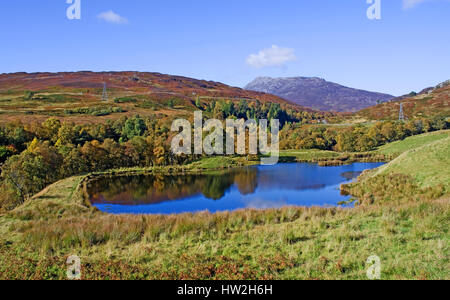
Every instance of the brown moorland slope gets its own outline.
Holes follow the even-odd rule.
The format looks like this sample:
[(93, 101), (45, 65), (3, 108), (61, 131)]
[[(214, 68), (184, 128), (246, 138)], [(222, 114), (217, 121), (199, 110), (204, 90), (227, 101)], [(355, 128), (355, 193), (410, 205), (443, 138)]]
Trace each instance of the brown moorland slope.
[(0, 74), (0, 93), (30, 90), (31, 91), (51, 91), (70, 92), (75, 90), (80, 91), (93, 92), (97, 92), (103, 88), (103, 83), (107, 84), (108, 89), (125, 91), (131, 94), (153, 94), (154, 96), (163, 95), (172, 95), (190, 97), (194, 94), (210, 97), (240, 98), (257, 99), (263, 102), (269, 101), (279, 103), (287, 103), (287, 101), (275, 96), (258, 92), (247, 91), (243, 89), (229, 86), (218, 82), (199, 80), (185, 77), (168, 75), (157, 73), (125, 72), (93, 72), (85, 71), (83, 72), (55, 73), (24, 73)]
[[(164, 116), (182, 115), (195, 109), (198, 103), (206, 104), (212, 101), (232, 101), (237, 102), (242, 100), (253, 101), (257, 100), (261, 103), (278, 103), (284, 107), (298, 111), (317, 113), (310, 109), (302, 107), (276, 96), (259, 92), (250, 91), (216, 82), (162, 74), (158, 73), (126, 72), (97, 72), (83, 71), (81, 72), (55, 73), (24, 73), (0, 74), (0, 117), (2, 123), (18, 121), (25, 122), (39, 122), (51, 116), (77, 123), (94, 122), (102, 122), (108, 119), (115, 119), (121, 116), (156, 114)], [(102, 101), (102, 97), (104, 82), (107, 88), (108, 102)]]
[(374, 120), (395, 120), (399, 118), (400, 105), (402, 102), (404, 110), (405, 117), (409, 119), (424, 117), (430, 117), (441, 116), (446, 117), (450, 116), (450, 84), (442, 84), (434, 88), (427, 89), (416, 95), (412, 95), (408, 97), (401, 97), (396, 100), (365, 109), (355, 113), (354, 117)]

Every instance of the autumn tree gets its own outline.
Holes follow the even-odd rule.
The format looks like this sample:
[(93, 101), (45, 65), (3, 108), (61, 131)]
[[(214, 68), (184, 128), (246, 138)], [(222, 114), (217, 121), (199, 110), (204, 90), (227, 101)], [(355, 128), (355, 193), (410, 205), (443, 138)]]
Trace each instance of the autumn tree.
[(58, 119), (54, 118), (50, 118), (43, 122), (39, 132), (38, 131), (38, 136), (40, 140), (47, 140), (52, 142), (53, 144), (57, 142), (59, 129), (61, 128), (61, 123)]

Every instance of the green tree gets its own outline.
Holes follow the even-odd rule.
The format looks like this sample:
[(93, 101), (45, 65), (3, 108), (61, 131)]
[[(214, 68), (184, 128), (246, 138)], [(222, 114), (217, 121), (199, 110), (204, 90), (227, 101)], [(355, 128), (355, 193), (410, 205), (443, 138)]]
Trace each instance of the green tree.
[(125, 123), (122, 130), (121, 137), (122, 141), (127, 141), (137, 136), (143, 136), (147, 128), (143, 119), (139, 116), (135, 116), (135, 117), (128, 119)]

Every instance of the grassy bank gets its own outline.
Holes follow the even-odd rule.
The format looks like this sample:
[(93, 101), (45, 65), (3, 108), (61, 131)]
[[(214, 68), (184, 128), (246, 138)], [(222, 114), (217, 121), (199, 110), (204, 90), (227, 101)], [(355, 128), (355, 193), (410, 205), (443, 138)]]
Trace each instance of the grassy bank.
[(405, 152), (388, 164), (374, 170), (368, 171), (359, 178), (358, 182), (343, 186), (343, 189), (349, 193), (358, 197), (359, 201), (363, 204), (370, 204), (376, 202), (385, 201), (391, 203), (416, 201), (419, 202), (423, 199), (434, 199), (449, 193), (450, 191), (450, 136), (421, 146), (417, 145), (417, 147)]
[(401, 155), (394, 161), (376, 171), (374, 175), (393, 174), (410, 174), (421, 188), (431, 187), (441, 185), (445, 186), (446, 190), (450, 188), (450, 138), (446, 138), (409, 151)]
[[(374, 254), (381, 258), (383, 279), (450, 279), (449, 244), (450, 197), (446, 188), (450, 178), (448, 157), (450, 138), (429, 141), (427, 136), (421, 136), (420, 142), (407, 140), (395, 145), (389, 145), (394, 149), (411, 149), (383, 168), (363, 175), (358, 183), (348, 189), (363, 199), (362, 205), (353, 209), (299, 208), (290, 207), (262, 211), (246, 210), (213, 214), (203, 213), (166, 216), (112, 216), (96, 211), (85, 202), (80, 184), (86, 177), (72, 177), (54, 184), (14, 211), (0, 216), (0, 279), (65, 279), (67, 267), (65, 261), (69, 255), (81, 256), (83, 279), (366, 279), (366, 259)], [(110, 171), (101, 174), (112, 175), (122, 172), (167, 172), (212, 170), (253, 163), (241, 158), (212, 158), (193, 163), (183, 168), (135, 169)], [(336, 160), (343, 154), (311, 151), (284, 151), (281, 156), (312, 161)]]
[(389, 160), (390, 156), (374, 151), (373, 152), (355, 153), (341, 153), (332, 151), (318, 150), (285, 150), (280, 152), (280, 162), (288, 162), (311, 163), (316, 163), (322, 166), (336, 166), (354, 163), (357, 162), (385, 162)]
[(450, 130), (445, 130), (409, 137), (402, 141), (399, 141), (387, 144), (379, 148), (376, 152), (388, 156), (397, 156), (405, 152), (413, 149), (418, 148), (427, 144), (450, 137)]

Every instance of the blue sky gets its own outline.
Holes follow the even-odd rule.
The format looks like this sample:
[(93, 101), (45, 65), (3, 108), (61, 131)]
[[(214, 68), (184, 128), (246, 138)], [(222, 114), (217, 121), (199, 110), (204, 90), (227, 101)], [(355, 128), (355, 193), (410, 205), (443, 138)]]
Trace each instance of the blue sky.
[(3, 0), (0, 4), (0, 29), (2, 40), (0, 47), (0, 73), (48, 71), (76, 71), (81, 70), (104, 71), (134, 70), (167, 73), (223, 82), (235, 86), (243, 86), (257, 76), (316, 76), (348, 86), (399, 95), (439, 83), (450, 78), (450, 2), (446, 0), (381, 0), (382, 20), (369, 20), (365, 14), (369, 4), (364, 0), (145, 0), (81, 0), (81, 20), (70, 20), (66, 18), (67, 0)]

